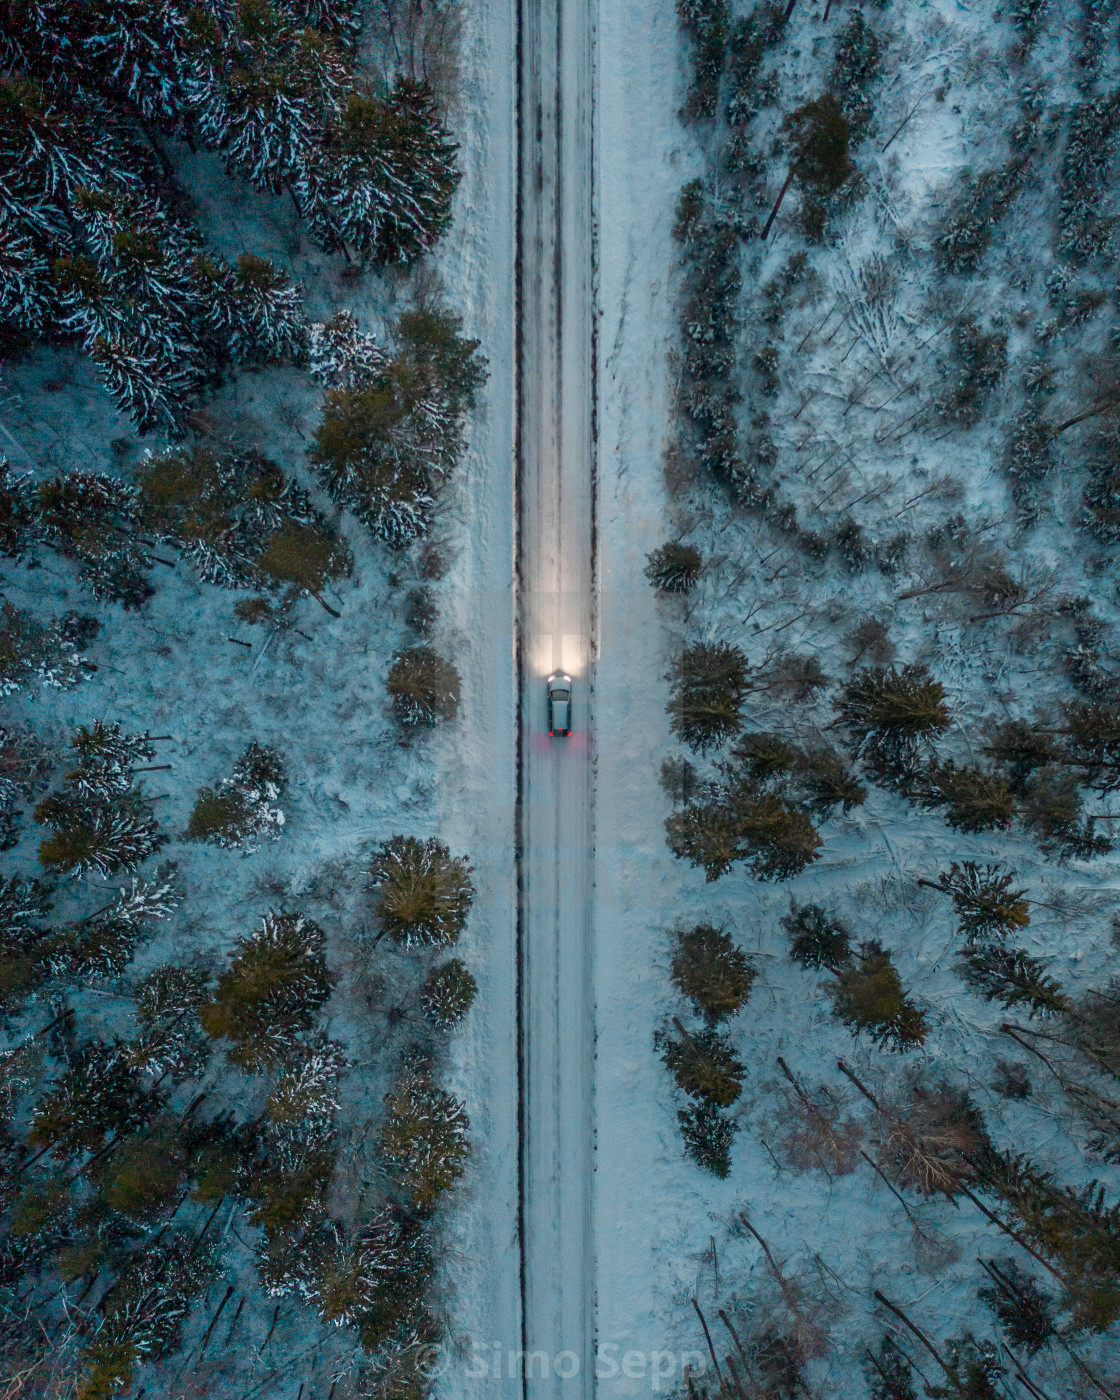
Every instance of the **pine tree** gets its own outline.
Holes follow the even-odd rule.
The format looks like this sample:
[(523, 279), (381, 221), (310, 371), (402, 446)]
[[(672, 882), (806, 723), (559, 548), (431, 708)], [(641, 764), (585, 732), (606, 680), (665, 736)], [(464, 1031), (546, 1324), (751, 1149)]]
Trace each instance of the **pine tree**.
[(442, 1194), (451, 1188), (463, 1173), (465, 1158), (469, 1151), (469, 1120), (463, 1106), (437, 1086), (424, 1069), (409, 1069), (401, 1076), (385, 1099), (387, 1114), (380, 1136), (381, 1152), (399, 1189), (418, 1212), (427, 1213), (433, 1208)]
[(1025, 889), (1014, 889), (1015, 871), (1001, 873), (1000, 865), (992, 864), (981, 866), (969, 860), (962, 863), (952, 862), (949, 871), (941, 873), (933, 886), (951, 895), (957, 916), (959, 930), (971, 940), (1003, 937), (1028, 926), (1030, 922)]
[(673, 1075), (679, 1089), (691, 1097), (722, 1108), (732, 1106), (740, 1096), (746, 1071), (744, 1065), (739, 1061), (729, 1040), (714, 1028), (709, 1027), (691, 1034), (685, 1032), (679, 1022), (674, 1022), (678, 1032), (677, 1037), (665, 1032), (655, 1038), (663, 1061)]
[(690, 591), (698, 581), (703, 563), (702, 556), (696, 548), (678, 541), (670, 541), (650, 552), (645, 574), (655, 588), (664, 593), (681, 593)]
[(729, 804), (721, 798), (711, 802), (692, 802), (665, 820), (667, 842), (674, 856), (704, 869), (707, 882), (713, 882), (728, 872), (742, 853), (736, 817)]
[(449, 1029), (460, 1023), (467, 1015), (477, 995), (477, 981), (460, 959), (450, 959), (429, 971), (421, 990), (421, 1006), (426, 1016), (440, 1029)]
[(53, 319), (53, 309), (49, 292), (48, 261), (34, 241), (15, 226), (7, 214), (0, 210), (0, 316), (12, 330), (36, 337), (42, 334), (46, 325)]
[(213, 1038), (225, 1037), (231, 1043), (226, 1055), (231, 1063), (253, 1074), (271, 1067), (289, 1051), (300, 1035), (312, 1029), (317, 1012), (329, 996), (333, 982), (323, 953), (325, 938), (321, 927), (298, 913), (266, 913), (257, 929), (236, 941), (228, 969), (219, 975), (214, 999), (202, 1007), (199, 1016), (203, 1029)]
[(958, 963), (959, 975), (989, 1001), (997, 1000), (1007, 1009), (1026, 1006), (1029, 1016), (1063, 1014), (1070, 1012), (1071, 1004), (1057, 980), (1047, 974), (1047, 963), (1020, 948), (1010, 947), (998, 942), (970, 942), (960, 951)]
[(36, 988), (46, 975), (42, 954), (42, 945), (50, 931), (43, 924), (53, 906), (49, 887), (38, 880), (15, 876), (0, 876), (0, 1015), (14, 1012)]
[(264, 839), (278, 839), (285, 824), (284, 812), (275, 803), (287, 786), (286, 769), (281, 755), (273, 748), (252, 742), (235, 764), (232, 777), (220, 780), (217, 789), (206, 787), (200, 788), (188, 825), (187, 838), (248, 852), (256, 850)]
[(852, 734), (856, 750), (890, 774), (906, 768), (912, 762), (920, 742), (937, 736), (949, 727), (950, 715), (946, 705), (944, 687), (932, 678), (924, 665), (909, 665), (902, 668), (871, 667), (857, 672), (844, 688), (837, 703), (838, 716)]
[(52, 834), (40, 843), (39, 858), (44, 867), (79, 876), (95, 871), (102, 875), (132, 872), (166, 843), (167, 837), (159, 832), (155, 818), (135, 796), (111, 804), (87, 801), (65, 791), (43, 800), (35, 807), (35, 820), (53, 828)]
[(440, 117), (428, 86), (399, 76), (384, 101), (352, 91), (326, 132), (325, 140), (308, 158), (292, 185), (313, 237), (328, 252), (350, 247), (372, 266), (413, 263), (435, 244), (451, 224), (451, 200), (459, 178), (456, 159), (457, 148)]
[(700, 644), (687, 649), (675, 660), (669, 677), (672, 693), (668, 708), (674, 732), (693, 749), (702, 753), (738, 734), (742, 724), (741, 707), (749, 688), (747, 660), (740, 649), (725, 643), (715, 644)]
[(677, 1115), (687, 1155), (699, 1166), (724, 1180), (729, 1176), (731, 1167), (731, 1146), (739, 1125), (730, 1119), (714, 1104), (708, 1101), (700, 1101), (678, 1111)]
[(43, 624), (5, 599), (0, 598), (0, 695), (8, 696), (35, 683), (59, 689), (69, 689), (86, 679), (97, 668), (89, 663), (74, 642), (69, 616)]
[(1060, 859), (1091, 859), (1111, 851), (1114, 843), (1096, 830), (1091, 819), (1084, 815), (1081, 791), (1075, 774), (1055, 766), (1040, 768), (1026, 780), (1020, 806), (1020, 815), (1024, 826), (1035, 838), (1043, 851)]
[(442, 657), (429, 646), (405, 648), (394, 660), (386, 680), (386, 690), (391, 699), (394, 717), (404, 728), (434, 727), (437, 722), (451, 720), (457, 716), (460, 699), (460, 676), (454, 664)]
[(275, 1142), (283, 1140), (304, 1150), (330, 1147), (333, 1141), (336, 1117), (340, 1103), (338, 1086), (350, 1063), (341, 1044), (320, 1034), (305, 1044), (294, 1047), (287, 1057), (287, 1068), (269, 1095), (265, 1109), (271, 1141)]
[(1120, 705), (1104, 702), (1092, 701), (1075, 703), (1066, 711), (1066, 760), (1084, 769), (1086, 781), (1102, 794), (1120, 789)]
[(121, 976), (134, 957), (137, 947), (152, 936), (154, 921), (168, 917), (178, 905), (181, 896), (171, 867), (163, 867), (154, 881), (142, 882), (134, 877), (130, 889), (122, 890), (112, 904), (81, 923), (67, 925), (44, 946), (44, 954), (55, 974), (83, 978), (115, 978)]
[(852, 954), (849, 931), (842, 921), (829, 915), (821, 906), (810, 903), (800, 905), (791, 900), (790, 913), (782, 918), (781, 924), (790, 940), (790, 957), (806, 968), (825, 968), (836, 973), (851, 962)]
[(94, 802), (109, 802), (128, 795), (133, 785), (135, 769), (155, 757), (156, 751), (147, 734), (133, 735), (124, 732), (119, 722), (106, 723), (98, 719), (92, 726), (79, 726), (69, 743), (79, 764), (65, 774), (66, 782), (81, 799)]
[(805, 812), (776, 794), (758, 791), (750, 783), (738, 782), (732, 788), (728, 797), (732, 806), (741, 859), (746, 862), (751, 873), (757, 880), (783, 880), (793, 878), (818, 857), (822, 839)]
[(248, 252), (238, 258), (231, 286), (232, 310), (228, 349), (236, 361), (243, 363), (277, 362), (286, 359), (300, 361), (306, 354), (307, 324), (303, 311), (301, 289), (292, 285), (287, 275), (271, 261)]
[(139, 607), (155, 592), (147, 577), (151, 562), (136, 533), (138, 522), (136, 490), (111, 477), (74, 470), (67, 475), (41, 484), (38, 488), (38, 509), (45, 542), (78, 563), (80, 575), (96, 597), (121, 602), (126, 609)]
[(910, 1001), (904, 991), (890, 954), (877, 939), (861, 942), (852, 964), (841, 969), (829, 989), (833, 999), (835, 1013), (857, 1036), (865, 1031), (876, 1044), (901, 1053), (923, 1044), (927, 1030), (924, 1012)]
[(352, 388), (372, 383), (385, 374), (391, 359), (378, 345), (373, 336), (361, 331), (358, 321), (349, 311), (341, 310), (329, 322), (313, 322), (309, 328), (308, 347), (309, 370), (315, 381), (328, 388)]
[(134, 984), (133, 993), (140, 1035), (128, 1045), (128, 1058), (138, 1068), (158, 1079), (165, 1074), (175, 1083), (200, 1075), (209, 1057), (211, 1044), (201, 1028), (199, 1012), (210, 996), (210, 979), (205, 969), (199, 965), (171, 963), (158, 967)]
[(383, 931), (395, 942), (406, 947), (423, 946), (443, 949), (457, 942), (475, 896), (467, 859), (452, 857), (447, 846), (434, 839), (423, 840), (413, 837), (395, 836), (384, 842), (368, 867), (372, 885), (377, 891), (374, 913)]
[(146, 1124), (158, 1107), (158, 1096), (142, 1087), (137, 1071), (130, 1064), (122, 1046), (93, 1040), (74, 1051), (69, 1066), (38, 1103), (28, 1135), (28, 1144), (34, 1148), (48, 1147), (58, 1157), (67, 1161), (86, 1151), (97, 1151), (111, 1135), (134, 1132)]
[(1012, 1346), (1033, 1356), (1056, 1337), (1053, 1296), (1039, 1286), (1036, 1280), (1012, 1259), (998, 1260), (989, 1260), (984, 1267), (993, 1285), (979, 1288), (978, 1296), (992, 1311)]
[(671, 976), (679, 991), (692, 1002), (695, 1011), (711, 1026), (739, 1011), (749, 998), (757, 971), (726, 932), (705, 923), (675, 934)]
[(828, 92), (788, 114), (782, 125), (790, 150), (789, 172), (760, 236), (765, 240), (791, 183), (795, 179), (819, 198), (835, 192), (851, 175), (853, 168), (849, 153), (850, 130), (837, 98)]
[(37, 539), (35, 499), (29, 475), (15, 475), (6, 458), (0, 456), (0, 556), (19, 562), (33, 552)]
[(950, 761), (931, 765), (929, 780), (931, 790), (929, 805), (946, 805), (946, 822), (954, 829), (972, 833), (1008, 829), (1017, 811), (1016, 799), (1008, 783), (996, 774), (985, 771), (974, 765), (960, 766)]
[(1053, 736), (1021, 720), (1010, 720), (990, 728), (984, 751), (1004, 772), (1011, 790), (1018, 795), (1022, 793), (1028, 780), (1037, 769), (1051, 766), (1058, 758), (1058, 748)]

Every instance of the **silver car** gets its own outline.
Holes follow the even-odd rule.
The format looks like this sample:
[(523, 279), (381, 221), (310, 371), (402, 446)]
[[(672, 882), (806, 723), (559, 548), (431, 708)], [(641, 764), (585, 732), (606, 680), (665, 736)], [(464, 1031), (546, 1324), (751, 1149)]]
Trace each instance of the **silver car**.
[(570, 676), (562, 672), (556, 672), (549, 676), (546, 682), (548, 706), (548, 731), (550, 736), (570, 736), (571, 690), (572, 682)]

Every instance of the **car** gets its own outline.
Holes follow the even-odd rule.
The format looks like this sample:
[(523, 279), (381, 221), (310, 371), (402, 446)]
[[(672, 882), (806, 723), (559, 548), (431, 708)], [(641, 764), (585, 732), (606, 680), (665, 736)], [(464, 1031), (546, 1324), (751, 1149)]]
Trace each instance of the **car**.
[(564, 672), (555, 672), (547, 678), (546, 686), (548, 703), (548, 732), (550, 737), (561, 736), (566, 737), (570, 735), (571, 677)]

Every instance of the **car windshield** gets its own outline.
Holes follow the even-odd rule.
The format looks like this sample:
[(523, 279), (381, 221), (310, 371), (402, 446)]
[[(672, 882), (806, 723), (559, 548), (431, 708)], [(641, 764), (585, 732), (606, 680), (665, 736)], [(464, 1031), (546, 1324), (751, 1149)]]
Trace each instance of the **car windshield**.
[(554, 689), (552, 693), (553, 699), (561, 701), (569, 699), (569, 691), (566, 689)]

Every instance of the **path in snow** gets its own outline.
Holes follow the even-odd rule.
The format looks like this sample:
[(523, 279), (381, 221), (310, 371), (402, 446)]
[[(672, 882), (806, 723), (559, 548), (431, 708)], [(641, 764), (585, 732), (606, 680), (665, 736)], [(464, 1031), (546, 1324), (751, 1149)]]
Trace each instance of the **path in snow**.
[[(594, 770), (591, 699), (595, 648), (595, 424), (592, 131), (593, 125), (593, 0), (520, 0), (520, 115), (518, 422), (519, 526), (519, 903), (521, 1103), (521, 1233), (526, 1395), (531, 1400), (592, 1395), (595, 1309), (592, 1220), (594, 1031), (591, 940)], [(550, 740), (545, 729), (545, 676), (561, 666), (575, 678), (572, 737)]]

